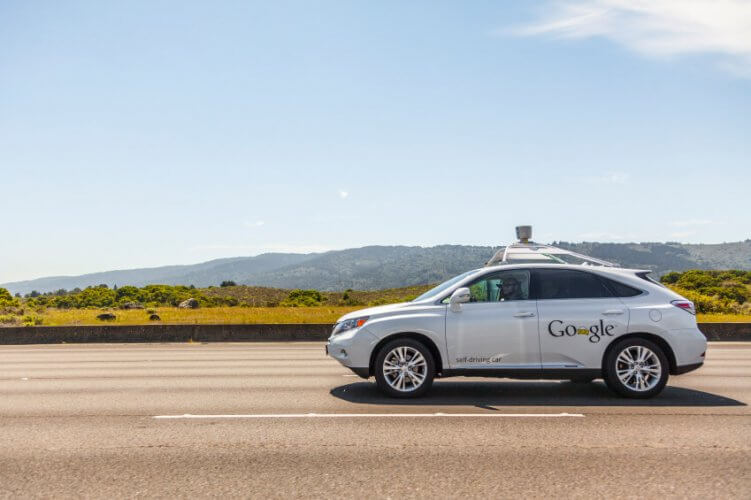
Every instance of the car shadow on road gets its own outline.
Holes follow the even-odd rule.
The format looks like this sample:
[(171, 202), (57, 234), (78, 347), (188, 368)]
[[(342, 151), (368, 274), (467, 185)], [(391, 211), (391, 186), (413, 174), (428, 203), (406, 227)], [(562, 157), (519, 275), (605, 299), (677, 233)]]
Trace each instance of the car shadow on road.
[(659, 396), (644, 400), (620, 398), (612, 392), (600, 381), (582, 384), (565, 381), (522, 381), (478, 382), (436, 381), (430, 391), (424, 397), (413, 399), (395, 399), (382, 395), (373, 382), (357, 382), (336, 387), (330, 391), (333, 396), (352, 403), (383, 405), (427, 406), (452, 405), (473, 406), (491, 409), (500, 406), (621, 406), (672, 407), (693, 406), (704, 407), (747, 406), (746, 403), (715, 394), (679, 387), (667, 386)]

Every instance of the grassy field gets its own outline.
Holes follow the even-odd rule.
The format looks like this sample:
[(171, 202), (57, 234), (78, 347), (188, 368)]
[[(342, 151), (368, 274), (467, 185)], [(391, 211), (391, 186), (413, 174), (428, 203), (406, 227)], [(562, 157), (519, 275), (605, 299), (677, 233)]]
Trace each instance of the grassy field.
[(743, 314), (725, 314), (721, 313), (703, 314), (699, 313), (701, 314), (697, 314), (697, 321), (701, 323), (710, 323), (733, 322), (751, 323), (751, 315)]
[[(345, 313), (371, 306), (409, 301), (427, 290), (432, 285), (420, 285), (393, 289), (365, 291), (349, 290), (336, 292), (309, 290), (293, 290), (237, 285), (201, 288), (165, 285), (151, 285), (140, 288), (129, 286), (109, 289), (105, 284), (80, 290), (52, 292), (15, 298), (6, 290), (0, 287), (0, 326), (51, 326), (84, 325), (208, 324), (309, 323), (333, 323)], [(751, 322), (751, 271), (695, 271), (665, 275), (668, 286), (695, 303), (698, 310), (705, 311), (697, 316), (698, 322)], [(175, 307), (188, 299), (192, 300), (197, 309)], [(104, 312), (114, 315), (115, 319), (107, 322), (96, 317)], [(149, 317), (153, 312), (159, 316), (159, 320), (151, 321)]]
[(87, 309), (49, 309), (37, 315), (42, 319), (42, 325), (49, 326), (78, 325), (98, 325), (107, 324), (120, 325), (163, 324), (230, 324), (283, 323), (334, 323), (342, 315), (363, 307), (342, 306), (332, 307), (321, 306), (317, 307), (217, 307), (193, 309), (183, 309), (172, 307), (154, 308), (162, 321), (149, 321), (149, 315), (143, 310), (116, 310), (111, 312), (117, 317), (112, 321), (102, 321), (95, 318), (103, 311)]
[[(144, 310), (113, 310), (116, 320), (103, 322), (95, 317), (103, 311), (98, 309), (49, 309), (36, 315), (42, 320), (41, 324), (47, 326), (84, 325), (99, 325), (104, 324), (123, 325), (162, 324), (246, 324), (269, 323), (333, 323), (342, 315), (362, 308), (362, 306), (319, 306), (317, 307), (216, 307), (193, 309), (183, 309), (172, 307), (160, 307), (155, 309), (162, 321), (150, 321), (148, 313)], [(698, 322), (751, 322), (751, 316), (731, 314), (697, 314)]]

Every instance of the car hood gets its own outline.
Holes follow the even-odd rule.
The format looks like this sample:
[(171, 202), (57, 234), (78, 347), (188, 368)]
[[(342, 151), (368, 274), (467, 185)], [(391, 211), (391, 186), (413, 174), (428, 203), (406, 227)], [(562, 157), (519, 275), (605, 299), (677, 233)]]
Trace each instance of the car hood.
[(349, 313), (339, 318), (338, 322), (340, 322), (349, 319), (357, 318), (365, 316), (374, 316), (383, 315), (403, 309), (410, 306), (415, 306), (419, 304), (408, 302), (404, 302), (402, 303), (390, 304), (362, 309)]

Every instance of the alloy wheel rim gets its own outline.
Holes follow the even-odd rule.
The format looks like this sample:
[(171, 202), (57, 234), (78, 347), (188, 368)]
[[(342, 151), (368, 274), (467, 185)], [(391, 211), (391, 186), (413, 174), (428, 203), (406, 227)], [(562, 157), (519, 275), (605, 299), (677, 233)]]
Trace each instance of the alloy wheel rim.
[(389, 386), (398, 391), (403, 392), (410, 392), (415, 390), (422, 386), (427, 376), (427, 363), (424, 356), (416, 349), (408, 346), (401, 346), (393, 348), (385, 357), (383, 364), (383, 371), (384, 377)]
[(662, 365), (657, 355), (649, 348), (638, 345), (630, 346), (621, 351), (616, 359), (616, 373), (621, 383), (631, 390), (639, 392), (647, 391), (653, 388), (659, 383), (662, 372)]

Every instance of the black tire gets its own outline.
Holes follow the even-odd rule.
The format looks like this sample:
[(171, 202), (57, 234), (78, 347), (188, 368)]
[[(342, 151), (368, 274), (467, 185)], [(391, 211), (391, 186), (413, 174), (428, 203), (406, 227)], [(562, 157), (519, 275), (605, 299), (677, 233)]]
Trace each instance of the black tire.
[[(639, 399), (651, 398), (662, 391), (667, 383), (669, 376), (669, 364), (666, 355), (658, 345), (648, 340), (639, 338), (633, 338), (621, 341), (614, 345), (604, 361), (603, 373), (605, 382), (611, 390), (624, 397)], [(656, 382), (653, 386), (640, 390), (636, 390), (625, 383), (618, 377), (617, 369), (628, 369), (625, 363), (619, 360), (619, 355), (628, 349), (632, 352), (637, 347), (642, 347), (651, 351), (659, 359), (659, 375), (650, 375)], [(630, 378), (629, 382), (635, 383), (635, 378)]]
[[(379, 389), (385, 394), (391, 397), (398, 398), (413, 398), (422, 396), (430, 389), (435, 375), (435, 361), (429, 349), (421, 342), (407, 338), (403, 338), (389, 342), (382, 347), (376, 356), (374, 370), (376, 382)], [(425, 363), (419, 374), (424, 376), (422, 383), (418, 386), (412, 389), (405, 387), (406, 390), (399, 390), (395, 388), (387, 381), (387, 377), (384, 371), (384, 363), (387, 356), (399, 347), (404, 347), (409, 352), (412, 350), (417, 351), (424, 359)], [(411, 380), (409, 384), (414, 385)]]

